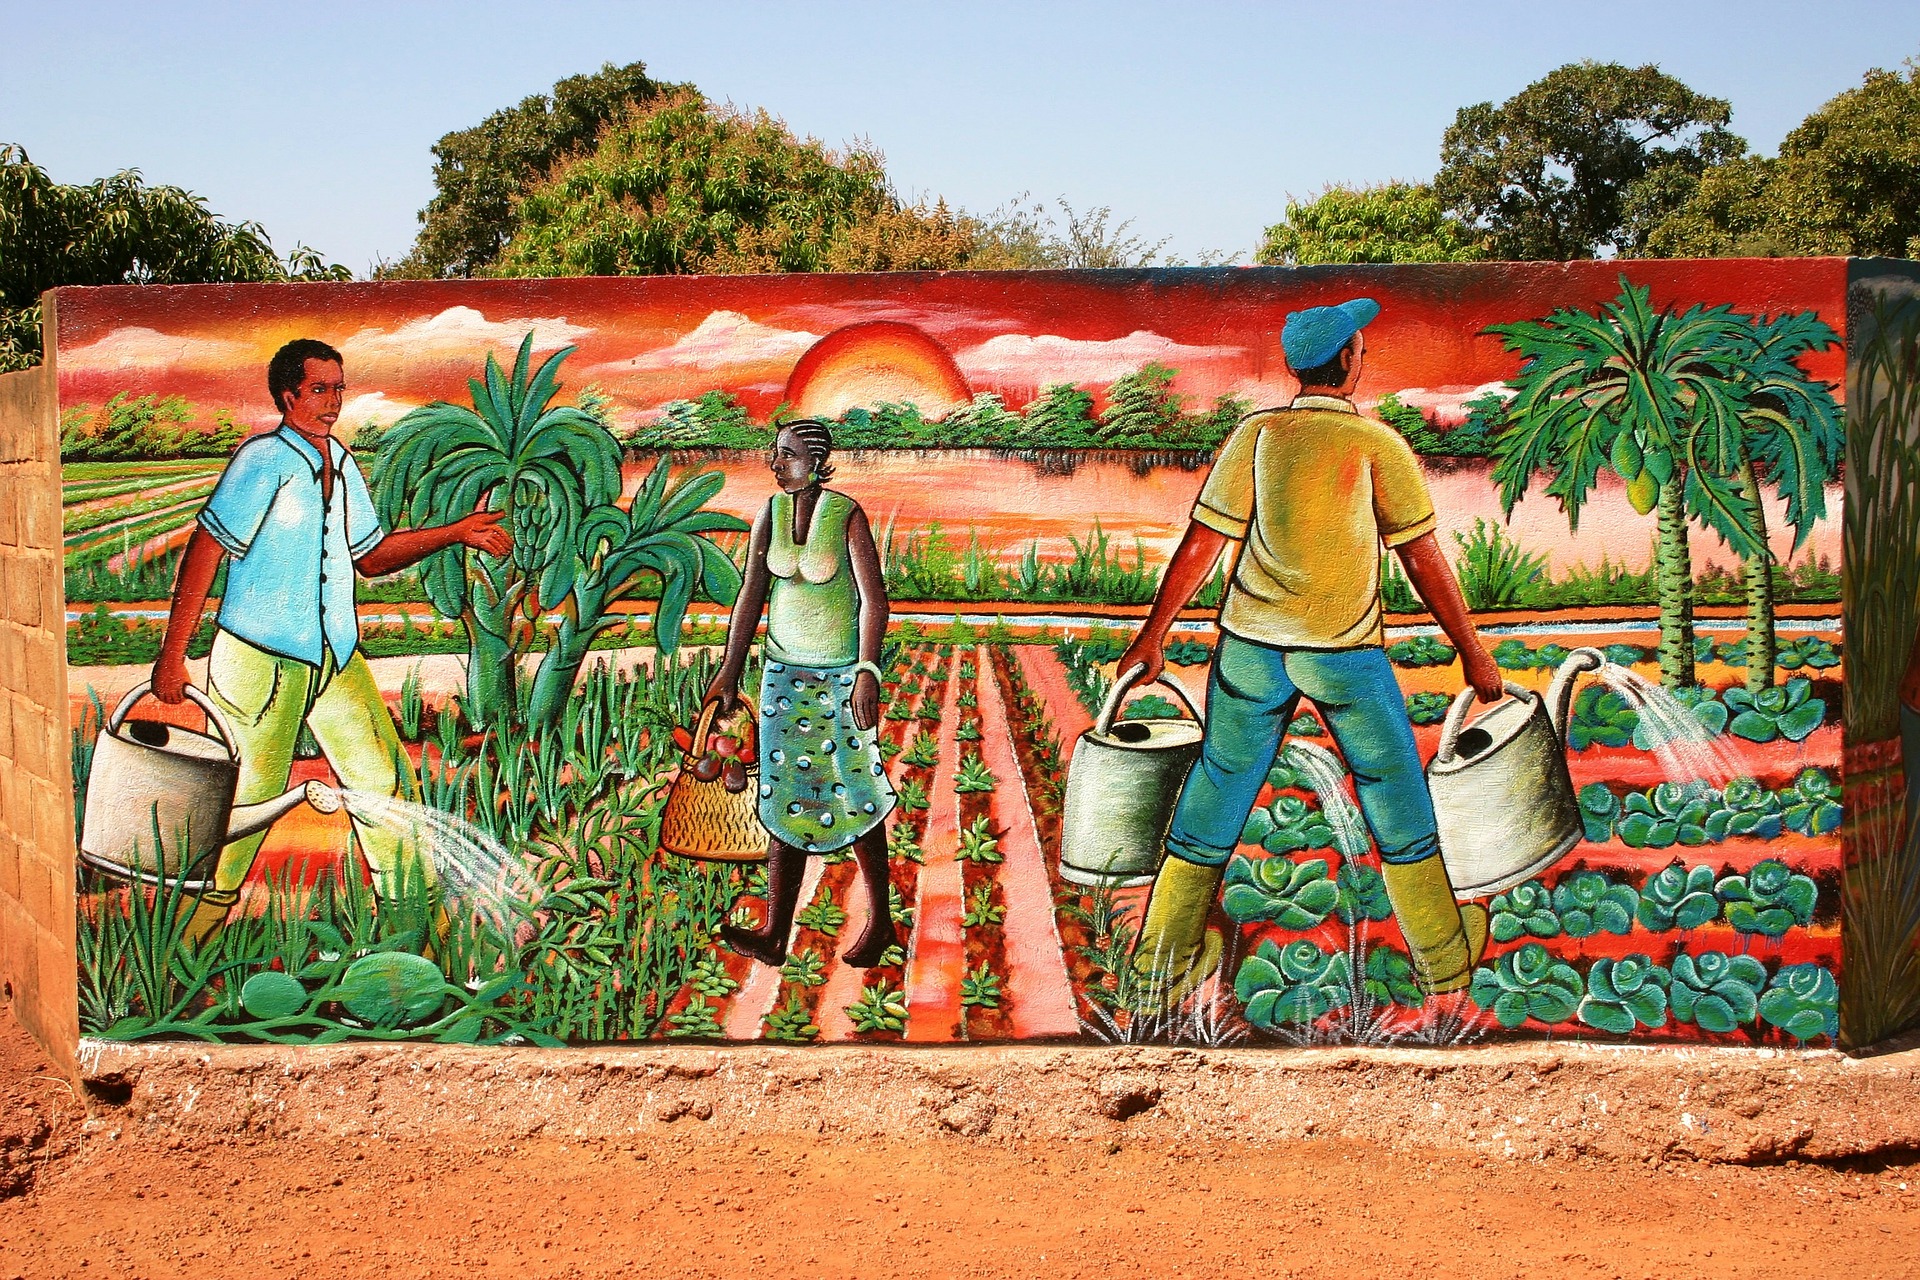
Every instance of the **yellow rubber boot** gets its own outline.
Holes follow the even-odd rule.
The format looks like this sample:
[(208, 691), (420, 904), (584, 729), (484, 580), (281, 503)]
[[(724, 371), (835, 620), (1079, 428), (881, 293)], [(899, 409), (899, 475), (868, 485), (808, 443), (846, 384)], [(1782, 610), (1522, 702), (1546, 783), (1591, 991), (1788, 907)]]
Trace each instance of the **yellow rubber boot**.
[(1225, 868), (1194, 863), (1174, 856), (1165, 856), (1153, 884), (1141, 930), (1135, 942), (1132, 965), (1138, 986), (1138, 1012), (1152, 1016), (1164, 1015), (1199, 987), (1217, 969), (1224, 945), (1218, 933), (1206, 929), (1207, 919), (1219, 891)]
[(1469, 984), (1473, 969), (1483, 955), (1488, 931), (1488, 916), (1484, 906), (1456, 904), (1442, 859), (1437, 855), (1409, 864), (1382, 863), (1382, 873), (1395, 918), (1407, 942), (1420, 985), (1432, 995), (1460, 990)]

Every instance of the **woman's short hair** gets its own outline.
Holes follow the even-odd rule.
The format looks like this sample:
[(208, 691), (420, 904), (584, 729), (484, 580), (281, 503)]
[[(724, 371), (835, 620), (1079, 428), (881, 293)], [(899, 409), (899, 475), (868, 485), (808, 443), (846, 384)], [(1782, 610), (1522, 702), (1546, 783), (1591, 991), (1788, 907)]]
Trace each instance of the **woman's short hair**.
[(793, 433), (803, 444), (812, 462), (815, 475), (820, 483), (824, 483), (833, 477), (835, 469), (826, 461), (833, 450), (833, 439), (829, 428), (824, 422), (812, 419), (798, 419), (781, 424), (780, 430)]

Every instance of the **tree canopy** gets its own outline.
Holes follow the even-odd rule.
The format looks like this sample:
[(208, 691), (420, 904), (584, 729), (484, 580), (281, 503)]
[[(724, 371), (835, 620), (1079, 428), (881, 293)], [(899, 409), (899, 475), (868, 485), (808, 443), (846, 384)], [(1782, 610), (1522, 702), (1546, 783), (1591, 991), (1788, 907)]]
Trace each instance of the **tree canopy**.
[(1745, 152), (1745, 142), (1728, 131), (1729, 103), (1697, 92), (1651, 65), (1639, 67), (1585, 61), (1559, 67), (1500, 105), (1488, 102), (1462, 108), (1445, 134), (1434, 189), (1449, 210), (1483, 234), (1491, 257), (1512, 260), (1588, 258), (1610, 251), (1628, 255), (1640, 252), (1654, 226), (1689, 198), (1703, 171)]
[(1450, 214), (1429, 185), (1395, 182), (1365, 187), (1330, 186), (1309, 202), (1288, 201), (1283, 221), (1267, 228), (1255, 260), (1263, 265), (1308, 265), (1328, 263), (1389, 263), (1466, 261), (1484, 257), (1477, 233)]
[(497, 275), (596, 275), (707, 272), (934, 269), (961, 265), (972, 243), (972, 226), (940, 204), (907, 206), (893, 193), (879, 152), (861, 144), (839, 153), (814, 139), (798, 140), (776, 116), (715, 107), (691, 89), (679, 89), (644, 106), (630, 107), (600, 132), (592, 148), (560, 163), (517, 204), (510, 234), (492, 270)]
[(175, 186), (149, 186), (135, 169), (83, 185), (58, 184), (18, 146), (0, 144), (0, 371), (29, 367), (39, 361), (39, 297), (45, 290), (66, 285), (221, 283), (297, 279), (351, 278), (346, 268), (324, 263), (316, 253), (300, 245), (284, 261), (277, 255), (265, 230), (254, 222), (227, 223), (210, 211), (203, 198)]
[(435, 194), (418, 216), (422, 226), (410, 255), (392, 270), (392, 275), (461, 276), (486, 275), (512, 232), (514, 202), (538, 183), (559, 159), (590, 146), (609, 122), (630, 108), (692, 86), (663, 83), (648, 76), (643, 62), (622, 65), (604, 64), (599, 72), (568, 77), (555, 84), (551, 95), (534, 93), (515, 106), (494, 111), (476, 126), (447, 133), (433, 146)]
[(1860, 86), (1843, 92), (1812, 113), (1783, 140), (1778, 158), (1740, 157), (1706, 172), (1687, 201), (1659, 224), (1649, 238), (1648, 251), (1661, 256), (1771, 256), (1793, 254), (1920, 256), (1920, 66), (1909, 60), (1905, 75), (1880, 69), (1869, 71)]

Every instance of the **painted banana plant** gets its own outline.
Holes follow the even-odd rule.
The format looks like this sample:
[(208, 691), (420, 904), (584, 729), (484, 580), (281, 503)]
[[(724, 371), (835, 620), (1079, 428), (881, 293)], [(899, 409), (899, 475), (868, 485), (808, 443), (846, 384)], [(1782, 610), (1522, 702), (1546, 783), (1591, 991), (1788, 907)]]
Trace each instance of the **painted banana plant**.
[(618, 620), (607, 611), (619, 600), (633, 596), (650, 577), (658, 583), (660, 595), (654, 618), (655, 646), (661, 653), (674, 653), (686, 610), (697, 588), (717, 602), (730, 604), (738, 594), (742, 575), (711, 534), (745, 532), (749, 526), (740, 518), (705, 507), (725, 483), (718, 471), (699, 472), (669, 487), (669, 467), (662, 457), (639, 488), (629, 508), (606, 503), (589, 512), (580, 529), (571, 588), (561, 603), (558, 633), (537, 670), (528, 706), (528, 724), (533, 727), (558, 723), (595, 636)]
[(1694, 684), (1693, 583), (1688, 534), (1689, 519), (1701, 521), (1743, 557), (1765, 555), (1764, 531), (1756, 498), (1739, 484), (1744, 396), (1735, 381), (1741, 356), (1751, 347), (1746, 319), (1725, 306), (1696, 305), (1679, 314), (1652, 307), (1648, 288), (1631, 286), (1623, 275), (1619, 296), (1592, 313), (1561, 309), (1545, 319), (1489, 327), (1524, 364), (1508, 385), (1515, 394), (1507, 407), (1508, 427), (1496, 442), (1494, 478), (1500, 485), (1504, 511), (1509, 516), (1537, 473), (1551, 476), (1544, 493), (1559, 500), (1573, 530), (1603, 467), (1618, 474), (1636, 511), (1657, 513), (1655, 574), (1661, 633), (1658, 655), (1664, 684), (1676, 688)]
[(468, 634), (467, 709), (476, 727), (490, 727), (517, 714), (520, 659), (530, 651), (540, 611), (556, 607), (572, 592), (581, 563), (575, 551), (590, 517), (616, 500), (621, 490), (620, 447), (606, 427), (579, 407), (553, 404), (561, 362), (576, 349), (566, 346), (532, 370), (533, 332), (520, 344), (510, 377), (490, 352), (482, 378), (470, 379), (472, 408), (439, 401), (409, 412), (385, 435), (375, 467), (373, 490), (382, 519), (390, 527), (438, 525), (462, 518), (480, 506), (503, 513), (515, 546), (507, 558), (496, 558), (460, 545), (421, 562), (427, 598), (443, 616), (460, 618)]

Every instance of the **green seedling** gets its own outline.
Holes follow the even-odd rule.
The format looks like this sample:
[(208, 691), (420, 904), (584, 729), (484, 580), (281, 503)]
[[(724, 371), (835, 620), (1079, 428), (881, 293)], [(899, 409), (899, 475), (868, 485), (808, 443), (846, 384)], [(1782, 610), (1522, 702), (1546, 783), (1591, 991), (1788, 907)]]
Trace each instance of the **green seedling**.
[(911, 744), (901, 758), (903, 763), (911, 767), (920, 768), (932, 768), (937, 764), (939, 751), (937, 738), (933, 734), (922, 731), (916, 734)]
[(979, 720), (975, 718), (964, 719), (957, 728), (955, 734), (956, 739), (963, 742), (976, 742), (981, 740), (982, 734)]
[(906, 823), (895, 823), (889, 828), (887, 850), (889, 859), (924, 864), (926, 854), (918, 841), (911, 826)]
[(670, 1027), (667, 1033), (670, 1038), (721, 1038), (725, 1033), (715, 1016), (716, 1011), (704, 993), (695, 995), (681, 1012), (673, 1015), (668, 1019)]
[(780, 971), (781, 981), (788, 984), (811, 987), (823, 985), (826, 980), (824, 963), (819, 950), (808, 948), (788, 957)]
[(838, 929), (846, 920), (846, 912), (830, 900), (822, 900), (811, 904), (797, 914), (796, 919), (799, 924), (829, 937), (837, 936)]
[(929, 808), (930, 801), (923, 785), (917, 779), (907, 778), (897, 784), (896, 791), (898, 807), (904, 812), (912, 812), (923, 811)]
[(969, 753), (962, 760), (956, 775), (955, 790), (957, 794), (992, 793), (997, 787), (997, 778), (977, 754)]
[(708, 997), (723, 998), (739, 988), (740, 983), (730, 975), (723, 959), (717, 954), (710, 952), (695, 963), (690, 980), (695, 990)]
[(964, 973), (961, 985), (961, 1002), (964, 1007), (976, 1007), (990, 1010), (999, 1008), (1002, 994), (1001, 978), (990, 970), (984, 961), (978, 968)]
[(988, 818), (983, 814), (961, 832), (959, 845), (955, 855), (960, 861), (980, 864), (997, 864), (1003, 862), (1005, 856), (1000, 849), (997, 835), (992, 830)]
[(862, 988), (861, 997), (845, 1010), (857, 1031), (865, 1033), (881, 1032), (904, 1033), (908, 1014), (908, 1006), (904, 992), (893, 988), (887, 979), (883, 978), (876, 983)]
[(995, 903), (994, 885), (990, 882), (981, 882), (972, 889), (967, 898), (962, 918), (963, 927), (974, 928), (1003, 924), (1005, 916), (1005, 908)]
[(771, 1013), (766, 1020), (766, 1038), (775, 1041), (798, 1043), (810, 1042), (818, 1038), (821, 1030), (813, 1022), (802, 997), (796, 992), (791, 994), (785, 1004)]

